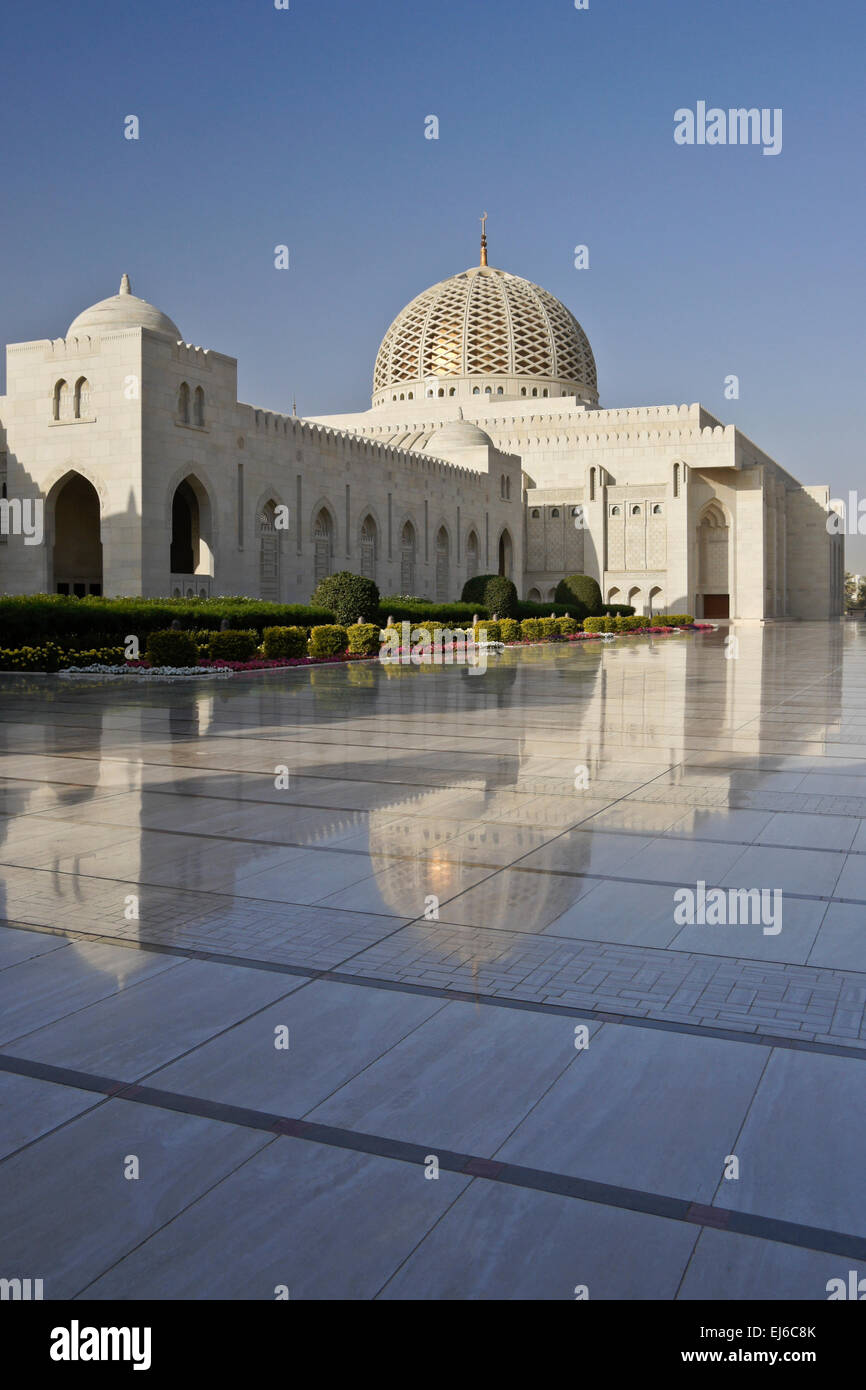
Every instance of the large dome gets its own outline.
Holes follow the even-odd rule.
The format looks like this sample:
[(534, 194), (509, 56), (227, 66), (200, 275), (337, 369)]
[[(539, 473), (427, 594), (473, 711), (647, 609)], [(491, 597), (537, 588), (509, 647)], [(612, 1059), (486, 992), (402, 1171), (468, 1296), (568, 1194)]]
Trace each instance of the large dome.
[(132, 294), (128, 275), (124, 274), (117, 294), (95, 304), (82, 312), (75, 318), (67, 331), (67, 338), (82, 336), (95, 336), (114, 330), (140, 327), (171, 336), (176, 342), (182, 338), (180, 331), (171, 319), (146, 301)]
[(482, 263), (435, 285), (416, 297), (393, 321), (380, 346), (374, 374), (373, 407), (399, 400), (446, 396), (461, 399), (481, 395), (505, 397), (575, 395), (590, 405), (598, 402), (596, 365), (588, 339), (572, 313), (548, 291), (520, 277)]

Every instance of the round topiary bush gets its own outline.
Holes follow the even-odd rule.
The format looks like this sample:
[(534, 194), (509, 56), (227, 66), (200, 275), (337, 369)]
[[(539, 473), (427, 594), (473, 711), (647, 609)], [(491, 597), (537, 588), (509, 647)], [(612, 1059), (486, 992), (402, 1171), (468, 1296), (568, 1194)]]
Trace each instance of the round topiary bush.
[(371, 579), (345, 571), (324, 577), (318, 584), (311, 598), (312, 605), (331, 611), (338, 624), (347, 627), (356, 623), (359, 618), (368, 620), (377, 614), (380, 600), (379, 588)]
[(461, 595), (461, 602), (476, 604), (484, 606), (484, 594), (487, 583), (491, 580), (500, 576), (491, 574), (482, 574), (470, 577), (464, 584)]
[(225, 660), (239, 662), (248, 662), (255, 656), (258, 646), (257, 632), (234, 629), (217, 632), (210, 634), (208, 645), (208, 655), (211, 660)]
[(495, 576), (488, 580), (484, 591), (483, 605), (491, 615), (495, 614), (498, 618), (515, 617), (517, 613), (519, 603), (517, 589), (511, 580), (503, 576)]
[(572, 616), (582, 618), (601, 615), (603, 611), (602, 596), (598, 582), (589, 576), (581, 574), (573, 574), (562, 579), (557, 586), (555, 593), (555, 603), (568, 605)]

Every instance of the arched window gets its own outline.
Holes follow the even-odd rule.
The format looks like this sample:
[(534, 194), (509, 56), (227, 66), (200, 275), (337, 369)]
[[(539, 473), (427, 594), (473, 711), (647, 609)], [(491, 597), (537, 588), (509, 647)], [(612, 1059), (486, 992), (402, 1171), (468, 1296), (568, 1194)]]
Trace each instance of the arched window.
[(549, 391), (548, 389), (544, 389), (542, 395), (543, 393), (543, 397), (547, 398), (549, 395)]
[(54, 389), (53, 408), (53, 419), (58, 420), (68, 418), (69, 400), (69, 389), (65, 380), (61, 379), (56, 384)]
[(500, 396), (504, 394), (504, 388), (500, 386), (500, 387), (497, 388), (497, 395), (501, 395)]
[(281, 596), (280, 533), (276, 527), (276, 503), (270, 499), (263, 508), (259, 518), (259, 554), (260, 596), (262, 600), (278, 602)]
[(84, 376), (76, 381), (74, 399), (74, 418), (88, 418), (90, 414), (90, 386), (88, 381)]
[(439, 388), (438, 391), (438, 397), (443, 397), (445, 396), (445, 392), (444, 388)]
[(553, 508), (551, 514), (552, 518), (559, 518), (560, 512), (558, 508)]
[(415, 529), (411, 522), (407, 521), (402, 528), (401, 537), (401, 589), (403, 594), (407, 596), (414, 596), (415, 580), (416, 536)]
[(540, 511), (537, 507), (531, 510), (531, 519), (540, 519)]
[(437, 533), (436, 540), (436, 598), (445, 599), (449, 598), (450, 580), (450, 545), (447, 531), (443, 525)]
[(637, 517), (642, 515), (642, 508), (640, 504), (632, 504), (630, 511), (632, 516)]
[(659, 503), (655, 503), (652, 507), (652, 516), (663, 516), (663, 505)]
[(314, 558), (314, 575), (316, 582), (330, 574), (332, 569), (333, 545), (333, 524), (330, 514), (324, 506), (319, 512), (314, 523), (313, 534), (315, 551)]
[(510, 500), (510, 485), (511, 481), (510, 477), (506, 476), (505, 483), (505, 490), (506, 500)]
[(456, 388), (452, 386), (449, 390), (449, 396), (453, 397), (456, 393)]
[(360, 574), (375, 581), (377, 565), (377, 528), (374, 519), (368, 515), (362, 525), (360, 535)]
[(196, 388), (194, 395), (194, 423), (198, 426), (204, 426), (205, 420), (204, 408), (205, 404), (204, 389), (200, 386)]
[(183, 382), (179, 388), (178, 399), (178, 418), (181, 423), (188, 424), (190, 421), (190, 389), (187, 383)]
[(478, 573), (479, 565), (479, 543), (477, 534), (474, 529), (469, 532), (467, 540), (466, 555), (466, 563), (467, 579)]
[(621, 506), (615, 504), (610, 507), (610, 517), (617, 517), (621, 516), (622, 512)]
[(522, 388), (521, 389), (521, 395), (522, 397), (526, 397), (527, 393), (527, 389), (524, 387)]
[(414, 397), (414, 392), (410, 391), (408, 394), (408, 399), (413, 401)]
[(476, 386), (473, 390), (472, 394), (475, 396), (480, 395), (480, 388)]
[(532, 396), (537, 398), (538, 394), (538, 389), (533, 387), (532, 392)]

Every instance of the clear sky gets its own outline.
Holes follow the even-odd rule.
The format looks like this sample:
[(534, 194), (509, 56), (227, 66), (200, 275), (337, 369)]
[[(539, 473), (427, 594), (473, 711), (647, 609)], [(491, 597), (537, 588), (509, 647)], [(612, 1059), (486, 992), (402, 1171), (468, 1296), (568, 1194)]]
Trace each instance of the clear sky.
[[(849, 0), (592, 0), (583, 12), (570, 0), (292, 0), (286, 12), (267, 0), (151, 0), (137, 4), (49, 0), (6, 8), (0, 26), (4, 62), (0, 221), (0, 341), (61, 336), (79, 309), (116, 291), (125, 270), (136, 292), (173, 316), (187, 340), (238, 357), (240, 397), (256, 405), (311, 414), (366, 408), (377, 346), (391, 319), (415, 293), (477, 261), (479, 215), (487, 210), (491, 263), (548, 287), (577, 314), (596, 353), (602, 406), (700, 402), (742, 429), (804, 482), (866, 490), (861, 419), (864, 396), (864, 5)], [(674, 111), (698, 104), (783, 109), (783, 149), (775, 158), (758, 147), (675, 145)], [(849, 565), (866, 571), (866, 537), (849, 546)], [(290, 247), (290, 270), (273, 268), (277, 244)], [(740, 400), (725, 400), (725, 377), (739, 376)], [(590, 269), (573, 267), (577, 244), (589, 246)], [(140, 140), (124, 139), (124, 118), (140, 120)], [(424, 139), (428, 115), (440, 118), (439, 140)]]

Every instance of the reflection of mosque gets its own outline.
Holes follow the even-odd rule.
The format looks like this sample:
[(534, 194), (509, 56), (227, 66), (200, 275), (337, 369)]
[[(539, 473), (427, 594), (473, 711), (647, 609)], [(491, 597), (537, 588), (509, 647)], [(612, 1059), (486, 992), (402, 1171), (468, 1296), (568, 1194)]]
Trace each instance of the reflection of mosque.
[[(146, 776), (132, 767), (129, 783), (154, 793), (193, 792), (190, 809), (200, 815), (204, 798), (212, 798), (216, 817), (227, 801), (299, 811), (286, 842), (336, 850), (348, 835), (371, 854), (376, 893), (358, 910), (421, 918), (428, 894), (446, 900), (466, 886), (463, 871), (470, 865), (508, 863), (596, 808), (595, 797), (617, 800), (619, 782), (640, 785), (645, 764), (648, 800), (659, 799), (658, 763), (672, 765), (670, 796), (696, 808), (693, 833), (699, 834), (700, 809), (748, 804), (742, 773), (771, 771), (793, 737), (813, 753), (842, 718), (842, 648), (860, 635), (850, 627), (826, 624), (819, 633), (786, 626), (737, 629), (741, 659), (723, 660), (725, 634), (506, 651), (483, 676), (434, 668), (333, 665), (211, 686), (151, 686), (146, 692), (110, 690), (111, 714), (90, 697), (81, 703), (93, 718), (87, 740), (99, 744), (103, 729), (109, 758), (121, 714), (126, 748), (143, 739), (172, 743), (155, 757)], [(272, 757), (283, 727), (289, 731), (281, 759), (291, 766), (293, 747), (304, 751), (288, 793), (275, 790), (270, 772), (195, 774), (213, 763), (197, 743), (204, 737), (218, 761), (220, 738), (249, 740), (251, 768), (261, 768), (263, 747)], [(546, 912), (556, 876), (533, 873), (531, 906), (516, 910), (505, 873), (490, 879), (484, 925), (529, 930)], [(168, 891), (159, 872), (159, 834), (142, 840), (138, 875), (123, 872), (124, 881), (141, 880), (139, 933), (146, 940), (150, 922), (165, 930)], [(201, 858), (207, 819), (190, 838), (174, 880), (188, 897), (217, 892), (205, 914), (226, 916), (233, 908), (230, 885), (214, 890)], [(58, 870), (43, 864), (42, 914), (52, 894), (56, 911), (40, 920), (82, 930), (87, 896), (75, 874)], [(32, 919), (33, 879), (11, 875), (3, 908), (10, 921)], [(793, 687), (807, 682), (797, 662), (809, 639), (818, 643), (821, 677), (791, 706)], [(92, 788), (55, 784), (52, 809), (80, 809), (85, 824)], [(19, 815), (38, 809), (34, 793), (17, 781), (6, 794), (6, 814)], [(380, 758), (368, 742), (363, 760), (352, 760), (352, 746), (364, 746), (366, 720), (373, 739), (385, 732), (389, 745)], [(590, 836), (575, 836), (571, 874), (588, 869)], [(309, 759), (318, 740), (332, 752), (345, 739), (345, 760)], [(498, 954), (502, 946), (478, 932), (472, 958)], [(588, 765), (591, 785), (583, 793), (574, 788), (575, 763)], [(182, 784), (160, 774), (159, 760), (185, 772)], [(63, 712), (57, 709), (44, 746), (51, 753), (53, 728), (63, 728)], [(75, 722), (76, 691), (68, 686), (62, 695)], [(104, 911), (91, 930), (111, 935)], [(119, 921), (126, 886), (117, 885)], [(593, 779), (600, 763), (610, 781)], [(351, 911), (351, 890), (339, 905)], [(565, 808), (558, 826), (552, 808)], [(61, 832), (56, 853), (65, 856)]]

